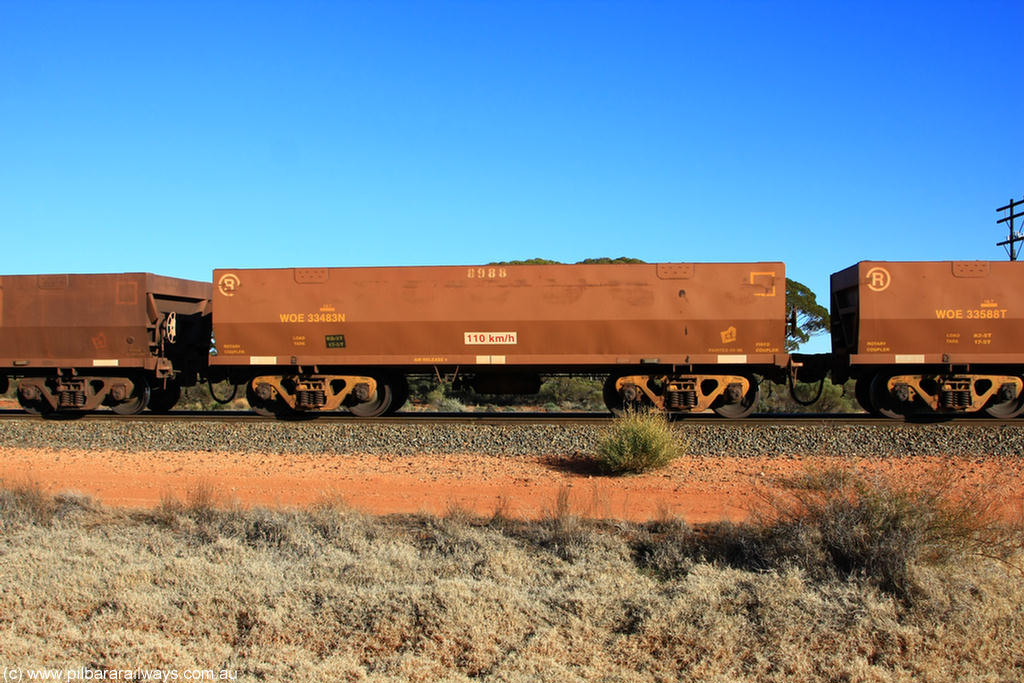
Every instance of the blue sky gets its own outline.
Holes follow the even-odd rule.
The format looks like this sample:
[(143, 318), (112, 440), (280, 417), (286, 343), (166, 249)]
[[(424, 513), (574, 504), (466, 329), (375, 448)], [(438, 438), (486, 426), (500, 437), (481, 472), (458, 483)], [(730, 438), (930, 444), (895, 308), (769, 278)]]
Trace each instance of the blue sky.
[(0, 221), (8, 273), (146, 271), (207, 280), (213, 267), (246, 267), (467, 264), (540, 256), (566, 261), (625, 255), (652, 261), (785, 260), (793, 276), (827, 299), (828, 274), (862, 259), (1002, 259), (995, 208), (1024, 195), (1023, 3), (1018, 2), (244, 2), (0, 2)]

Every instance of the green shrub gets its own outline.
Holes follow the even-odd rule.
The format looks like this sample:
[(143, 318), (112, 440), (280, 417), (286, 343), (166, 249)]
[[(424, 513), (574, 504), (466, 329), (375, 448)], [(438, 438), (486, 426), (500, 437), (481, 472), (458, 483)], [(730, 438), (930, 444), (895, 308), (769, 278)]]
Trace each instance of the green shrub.
[(639, 473), (667, 465), (679, 455), (681, 447), (666, 418), (656, 413), (631, 412), (614, 420), (599, 442), (595, 461), (601, 471), (608, 474)]
[(183, 388), (181, 397), (174, 409), (178, 410), (203, 411), (220, 410), (248, 410), (249, 406), (245, 398), (245, 384), (236, 387), (231, 382), (223, 381), (215, 384), (213, 389), (219, 399), (228, 401), (224, 403), (220, 403), (211, 396), (209, 385), (202, 382), (193, 386)]
[(591, 410), (604, 410), (604, 402), (602, 390), (603, 384), (601, 380), (592, 377), (570, 376), (554, 376), (546, 379), (541, 386), (537, 399), (544, 404), (552, 404), (557, 407)]
[(850, 380), (843, 384), (834, 384), (827, 378), (818, 397), (819, 382), (797, 382), (795, 388), (798, 397), (802, 400), (806, 401), (818, 396), (817, 400), (807, 406), (799, 404), (791, 395), (789, 386), (784, 383), (763, 382), (757, 413), (859, 413), (864, 411), (855, 400), (855, 380)]
[(435, 384), (427, 393), (423, 394), (427, 409), (436, 412), (451, 413), (466, 412), (466, 406), (454, 393), (450, 384)]
[(431, 404), (436, 412), (451, 413), (466, 412), (466, 406), (457, 399), (450, 397), (444, 397)]

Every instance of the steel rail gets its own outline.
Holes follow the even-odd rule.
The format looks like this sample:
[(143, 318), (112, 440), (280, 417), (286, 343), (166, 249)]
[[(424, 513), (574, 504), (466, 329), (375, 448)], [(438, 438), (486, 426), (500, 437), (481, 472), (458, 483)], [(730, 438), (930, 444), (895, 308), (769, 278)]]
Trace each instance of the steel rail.
[[(104, 410), (80, 414), (66, 413), (43, 417), (20, 410), (0, 410), (0, 421), (29, 420), (64, 422), (84, 421), (143, 422), (155, 423), (192, 421), (197, 422), (252, 423), (266, 422), (363, 425), (367, 424), (414, 425), (434, 424), (507, 425), (590, 424), (611, 423), (612, 415), (603, 412), (579, 413), (447, 413), (419, 412), (400, 413), (387, 417), (365, 418), (343, 413), (292, 416), (284, 418), (267, 417), (246, 411), (175, 411), (168, 413), (147, 413), (125, 416)], [(741, 427), (854, 425), (871, 426), (897, 426), (906, 424), (969, 425), (981, 427), (1003, 425), (1024, 427), (1024, 419), (1002, 420), (982, 415), (946, 416), (941, 415), (916, 417), (902, 420), (875, 417), (868, 414), (757, 414), (741, 419), (728, 419), (712, 414), (673, 416), (671, 422), (680, 425), (716, 425)]]

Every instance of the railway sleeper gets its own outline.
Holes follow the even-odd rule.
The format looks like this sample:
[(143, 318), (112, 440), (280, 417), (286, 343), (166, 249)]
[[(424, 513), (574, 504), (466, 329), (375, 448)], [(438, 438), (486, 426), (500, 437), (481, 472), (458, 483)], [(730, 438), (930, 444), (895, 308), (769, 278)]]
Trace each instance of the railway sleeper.
[(895, 417), (929, 411), (937, 413), (975, 413), (983, 410), (993, 417), (1004, 418), (1014, 417), (1024, 412), (1024, 380), (1020, 376), (993, 374), (894, 374), (890, 375), (880, 375), (873, 380), (871, 387), (871, 402), (878, 412), (889, 417)]
[(338, 410), (343, 405), (352, 407), (374, 401), (378, 393), (378, 382), (374, 377), (355, 375), (265, 375), (253, 378), (249, 383), (247, 397), (252, 408), (258, 412), (275, 412), (273, 406), (282, 404), (293, 412), (325, 412)]
[(650, 407), (660, 411), (676, 413), (713, 410), (720, 415), (731, 418), (745, 417), (755, 410), (759, 396), (758, 385), (754, 377), (741, 375), (711, 375), (695, 374), (679, 376), (629, 375), (610, 378), (605, 394), (606, 402), (613, 413), (619, 414), (632, 408)]
[(150, 394), (149, 385), (143, 377), (95, 377), (74, 375), (70, 377), (60, 376), (22, 378), (18, 383), (17, 397), (20, 405), (27, 411), (36, 413), (71, 412), (86, 412), (94, 410), (105, 404), (120, 414), (137, 414), (146, 408)]

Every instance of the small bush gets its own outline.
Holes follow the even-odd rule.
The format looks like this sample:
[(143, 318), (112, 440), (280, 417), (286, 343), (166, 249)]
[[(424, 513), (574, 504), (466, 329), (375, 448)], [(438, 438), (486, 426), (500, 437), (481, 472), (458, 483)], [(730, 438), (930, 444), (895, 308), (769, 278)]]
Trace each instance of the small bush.
[(616, 418), (599, 442), (595, 461), (601, 471), (608, 474), (640, 473), (667, 465), (679, 455), (681, 446), (667, 421), (663, 416), (654, 413), (632, 412), (622, 417)]
[(951, 563), (972, 555), (1004, 560), (1020, 550), (1020, 528), (1003, 523), (995, 512), (996, 497), (991, 492), (977, 493), (957, 491), (948, 477), (936, 476), (920, 481), (897, 481), (881, 476), (869, 477), (846, 469), (813, 469), (798, 476), (781, 481), (785, 494), (768, 496), (763, 514), (764, 541), (771, 555), (789, 559), (813, 572), (824, 567), (842, 577), (863, 576), (885, 591), (910, 600), (919, 590), (914, 578), (914, 567)]
[(51, 523), (54, 517), (57, 507), (53, 497), (46, 493), (38, 482), (30, 479), (18, 484), (11, 485), (0, 481), (0, 529), (11, 523), (16, 524), (31, 524), (45, 526)]
[(850, 380), (843, 384), (834, 384), (827, 378), (822, 387), (816, 382), (797, 382), (795, 388), (797, 397), (805, 401), (818, 397), (811, 405), (801, 405), (791, 395), (789, 385), (782, 383), (763, 382), (761, 392), (757, 413), (780, 413), (784, 414), (801, 413), (859, 413), (864, 412), (855, 399), (855, 380)]
[(186, 510), (192, 518), (199, 522), (211, 522), (217, 514), (218, 501), (214, 486), (210, 482), (200, 481), (194, 485), (192, 489), (188, 491)]
[(221, 410), (250, 410), (245, 397), (245, 386), (236, 386), (226, 380), (215, 384), (213, 390), (218, 398), (227, 402), (221, 403), (212, 397), (209, 386), (205, 383), (200, 383), (190, 387), (183, 387), (181, 397), (175, 407), (176, 410), (206, 411)]
[(972, 556), (1000, 561), (1017, 574), (1024, 530), (1020, 521), (1008, 523), (997, 514), (998, 487), (993, 486), (982, 492), (964, 491), (943, 475), (903, 480), (877, 475), (869, 476), (847, 468), (812, 467), (800, 474), (775, 481), (778, 488), (765, 494), (751, 522), (706, 524), (694, 529), (649, 525), (633, 548), (639, 566), (666, 580), (686, 575), (695, 564), (708, 562), (747, 571), (763, 572), (795, 567), (818, 581), (861, 580), (909, 604), (923, 598), (927, 592), (921, 580), (921, 568), (959, 566)]
[(435, 411), (445, 413), (451, 413), (466, 412), (466, 406), (457, 399), (449, 397), (444, 397), (433, 404)]
[(597, 411), (605, 409), (602, 388), (603, 384), (600, 380), (590, 377), (568, 376), (555, 376), (545, 380), (540, 389), (537, 398), (540, 403), (553, 405), (557, 409), (581, 409)]
[(426, 398), (428, 403), (428, 409), (437, 412), (451, 413), (466, 412), (466, 406), (456, 397), (452, 395), (451, 386), (446, 384), (439, 384), (426, 394)]

